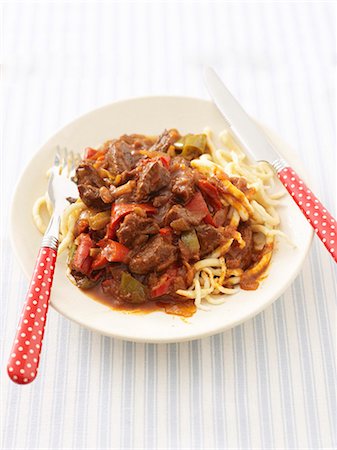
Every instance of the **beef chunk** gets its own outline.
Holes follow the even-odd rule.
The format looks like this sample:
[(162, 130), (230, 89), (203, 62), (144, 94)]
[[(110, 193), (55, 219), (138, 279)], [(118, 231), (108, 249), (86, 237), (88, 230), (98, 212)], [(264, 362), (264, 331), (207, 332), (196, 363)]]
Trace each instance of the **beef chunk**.
[(108, 296), (113, 298), (115, 303), (116, 302), (121, 304), (128, 299), (121, 296), (120, 289), (122, 274), (127, 271), (127, 267), (116, 265), (118, 266), (109, 266), (106, 270), (106, 278), (101, 284), (102, 290), (104, 294)]
[(172, 186), (172, 192), (177, 200), (182, 202), (184, 204), (188, 203), (194, 195), (194, 183), (193, 179), (191, 179), (185, 174), (181, 176), (174, 179)]
[(180, 267), (171, 268), (161, 274), (155, 273), (150, 273), (147, 280), (147, 283), (150, 289), (150, 294), (152, 298), (160, 299), (165, 301), (165, 297), (168, 295), (175, 297), (177, 296), (176, 291), (180, 289), (188, 289), (192, 284), (194, 276), (194, 271), (192, 267), (187, 268), (185, 265)]
[(78, 167), (76, 171), (77, 182), (78, 186), (79, 194), (82, 200), (88, 207), (92, 207), (98, 209), (105, 209), (109, 207), (102, 199), (100, 195), (100, 188), (104, 186), (104, 182), (101, 178), (96, 170), (91, 164), (87, 162), (82, 162)]
[(202, 224), (197, 227), (196, 230), (198, 238), (200, 245), (200, 256), (203, 257), (211, 253), (224, 242), (224, 238), (220, 230), (210, 225)]
[(83, 185), (78, 185), (79, 194), (83, 202), (89, 207), (90, 207), (101, 210), (102, 209), (106, 209), (110, 206), (103, 202), (103, 201), (100, 196), (99, 188), (98, 188), (94, 186), (82, 184)]
[(161, 192), (160, 195), (157, 196), (153, 198), (152, 202), (154, 207), (159, 208), (167, 204), (170, 200), (172, 195), (170, 191), (163, 191), (165, 192)]
[(74, 237), (76, 237), (83, 233), (87, 231), (89, 227), (89, 223), (87, 219), (88, 218), (83, 218), (79, 217), (75, 223), (74, 227), (73, 232)]
[(176, 200), (185, 204), (193, 197), (195, 190), (195, 175), (194, 170), (188, 167), (183, 159), (176, 158), (175, 162), (172, 166), (172, 186), (171, 190)]
[(98, 187), (100, 187), (104, 185), (104, 181), (102, 179), (99, 175), (97, 171), (90, 163), (86, 162), (82, 162), (78, 167), (76, 171), (76, 175), (78, 184), (85, 184), (92, 185)]
[(171, 226), (174, 230), (179, 231), (186, 231), (192, 228), (200, 223), (200, 217), (196, 216), (185, 208), (180, 205), (174, 205), (170, 209), (165, 216), (165, 224)]
[(242, 238), (246, 243), (245, 247), (241, 249), (237, 241), (234, 241), (226, 256), (226, 263), (227, 267), (231, 269), (240, 268), (244, 270), (248, 268), (251, 264), (252, 260), (252, 254), (253, 244), (252, 231), (249, 223), (246, 222), (239, 225), (238, 230), (241, 234)]
[(94, 286), (98, 284), (102, 277), (101, 274), (96, 274), (94, 278), (88, 274), (89, 275), (84, 275), (84, 274), (75, 270), (71, 270), (70, 275), (68, 275), (71, 281), (76, 284), (77, 287), (84, 290), (93, 288)]
[(131, 146), (135, 149), (144, 149), (144, 150), (148, 149), (154, 144), (155, 138), (152, 137), (139, 134), (138, 134), (125, 135), (127, 134), (123, 135), (118, 139), (126, 143)]
[(185, 245), (183, 241), (179, 239), (178, 243), (182, 261), (186, 261), (186, 262), (199, 260), (200, 258), (199, 250), (193, 251), (186, 245)]
[(113, 297), (114, 299), (118, 299), (120, 294), (119, 290), (119, 286), (120, 284), (116, 279), (112, 278), (108, 278), (101, 283), (102, 290), (104, 294)]
[(149, 235), (155, 234), (159, 232), (159, 227), (157, 223), (151, 218), (142, 217), (134, 213), (129, 213), (125, 218), (123, 222), (119, 228), (117, 232), (117, 237), (120, 243), (124, 245), (129, 248), (133, 248), (140, 245), (144, 243), (148, 240)]
[(192, 284), (194, 276), (194, 269), (190, 267), (188, 269), (186, 266), (182, 266), (177, 269), (177, 273), (171, 285), (171, 292), (172, 294), (176, 293), (177, 290), (182, 289), (188, 289)]
[(149, 240), (146, 245), (142, 247), (140, 251), (131, 256), (129, 263), (129, 267), (131, 271), (137, 274), (146, 274), (154, 271), (159, 272), (166, 269), (177, 260), (177, 252), (176, 247), (163, 238), (161, 235), (156, 235)]
[(149, 195), (160, 190), (165, 187), (170, 183), (170, 175), (168, 170), (163, 166), (161, 162), (157, 161), (150, 161), (144, 165), (140, 174), (137, 185), (137, 191), (136, 193), (137, 201), (141, 201), (146, 200)]
[(164, 130), (164, 132), (159, 136), (157, 140), (151, 148), (150, 150), (154, 151), (158, 151), (165, 152), (169, 149), (170, 145), (174, 144), (181, 137), (178, 131), (174, 129), (170, 129), (172, 130)]
[(108, 167), (110, 172), (115, 175), (120, 174), (124, 172), (128, 172), (135, 168), (136, 164), (140, 160), (142, 156), (138, 152), (134, 150), (132, 146), (120, 139), (119, 140), (113, 141), (108, 150), (106, 155), (106, 159), (108, 163)]
[(230, 207), (226, 206), (216, 212), (213, 217), (213, 220), (217, 227), (223, 226), (224, 225), (226, 221), (229, 208)]

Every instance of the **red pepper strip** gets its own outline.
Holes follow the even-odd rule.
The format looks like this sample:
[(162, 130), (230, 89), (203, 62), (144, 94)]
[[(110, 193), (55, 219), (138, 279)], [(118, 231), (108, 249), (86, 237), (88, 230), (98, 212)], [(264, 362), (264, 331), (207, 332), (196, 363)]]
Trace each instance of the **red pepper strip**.
[(166, 227), (165, 228), (161, 228), (159, 231), (160, 235), (165, 236), (170, 236), (172, 234), (172, 230), (170, 228)]
[(94, 159), (96, 158), (92, 158), (97, 154), (98, 151), (92, 148), (88, 147), (85, 150), (84, 155), (84, 159)]
[(102, 268), (107, 264), (108, 264), (108, 261), (105, 256), (102, 255), (102, 253), (99, 253), (93, 261), (91, 267), (91, 269), (92, 271), (101, 269)]
[(105, 158), (106, 150), (102, 149), (103, 150), (96, 150), (92, 148), (89, 147), (85, 149), (84, 158), (85, 159), (89, 159), (97, 162)]
[(123, 217), (131, 212), (136, 208), (141, 208), (146, 212), (150, 214), (156, 213), (158, 210), (149, 204), (127, 204), (121, 203), (119, 204), (113, 204), (111, 212), (111, 220), (107, 228), (106, 238), (111, 239), (115, 237), (116, 230), (119, 223)]
[(170, 162), (171, 159), (169, 155), (162, 155), (164, 156), (160, 156), (160, 159), (162, 163), (165, 168), (169, 168)]
[(195, 214), (203, 217), (201, 218), (204, 218), (209, 212), (207, 205), (201, 193), (200, 192), (196, 192), (193, 197), (190, 201), (186, 206), (186, 209)]
[(200, 220), (204, 219), (205, 222), (213, 226), (216, 226), (211, 215), (209, 211), (206, 203), (201, 193), (197, 192), (193, 197), (190, 202), (186, 205), (186, 209), (187, 209), (195, 215), (200, 217)]
[(101, 256), (105, 257), (107, 261), (112, 262), (126, 262), (126, 258), (130, 250), (128, 248), (121, 244), (117, 242), (110, 239), (104, 239), (100, 241), (99, 241), (97, 245), (101, 247), (102, 247), (102, 249)]
[(217, 187), (213, 184), (206, 180), (201, 179), (198, 183), (198, 186), (204, 195), (205, 195), (209, 198), (210, 202), (215, 209), (218, 210), (222, 208), (222, 204), (221, 203), (220, 198)]
[(150, 296), (153, 298), (160, 297), (168, 293), (172, 282), (174, 279), (176, 275), (177, 271), (176, 269), (170, 269), (169, 271), (163, 274), (156, 285), (151, 289)]
[(214, 227), (218, 227), (214, 221), (213, 218), (210, 213), (206, 215), (204, 219), (204, 222), (208, 224), (213, 226)]
[(90, 250), (93, 245), (93, 243), (89, 235), (83, 233), (78, 236), (78, 246), (74, 254), (71, 264), (72, 268), (79, 272), (85, 274), (89, 274), (91, 265), (92, 259), (90, 255)]

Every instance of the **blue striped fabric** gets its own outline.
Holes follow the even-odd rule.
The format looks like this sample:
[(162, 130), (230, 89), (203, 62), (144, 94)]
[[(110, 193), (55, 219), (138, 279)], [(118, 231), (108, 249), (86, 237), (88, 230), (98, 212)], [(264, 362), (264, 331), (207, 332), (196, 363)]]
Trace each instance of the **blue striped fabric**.
[(128, 2), (4, 2), (3, 7), (3, 150), (1, 164), (2, 195), (1, 234), (2, 263), (1, 322), (2, 337), (1, 416), (2, 449), (336, 449), (336, 334), (336, 274), (332, 259), (316, 239), (298, 278), (282, 297), (255, 318), (228, 332), (189, 343), (162, 345), (132, 344), (97, 335), (50, 311), (39, 378), (24, 388), (11, 384), (5, 373), (5, 365), (27, 284), (9, 245), (7, 215), (15, 179), (41, 143), (58, 128), (79, 114), (116, 99), (149, 94), (178, 94), (208, 98), (200, 76), (202, 64), (215, 64), (229, 86), (253, 115), (291, 143), (312, 180), (313, 189), (333, 212), (336, 199), (334, 188), (336, 175), (336, 86), (335, 82), (336, 2)]

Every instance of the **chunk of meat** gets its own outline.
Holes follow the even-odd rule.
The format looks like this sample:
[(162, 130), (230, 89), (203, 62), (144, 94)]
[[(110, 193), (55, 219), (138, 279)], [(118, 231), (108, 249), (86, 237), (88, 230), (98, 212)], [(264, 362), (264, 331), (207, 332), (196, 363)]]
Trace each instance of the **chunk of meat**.
[(172, 195), (170, 191), (168, 189), (167, 191), (160, 193), (161, 194), (153, 198), (152, 202), (154, 207), (158, 208), (163, 206), (169, 202), (171, 198)]
[(140, 149), (144, 150), (148, 149), (154, 144), (155, 140), (156, 139), (152, 137), (139, 134), (133, 134), (129, 135), (123, 134), (119, 139), (124, 142), (131, 146), (135, 149)]
[(160, 272), (166, 269), (177, 260), (177, 251), (175, 246), (170, 243), (167, 239), (158, 234), (150, 239), (137, 253), (130, 257), (129, 263), (129, 267), (132, 272), (138, 274), (146, 274), (150, 272)]
[[(120, 292), (119, 291), (119, 287), (120, 283), (116, 279), (112, 278), (108, 278), (101, 283), (102, 290), (105, 295), (113, 297), (115, 301), (119, 299)], [(122, 304), (122, 300), (121, 298), (121, 302)]]
[(182, 172), (173, 179), (172, 188), (172, 192), (177, 200), (185, 204), (193, 197), (194, 193), (194, 182), (192, 174)]
[(188, 247), (183, 241), (179, 239), (178, 243), (182, 261), (186, 261), (187, 262), (192, 261), (196, 261), (200, 259), (200, 257), (199, 250), (195, 250)]
[(158, 151), (165, 152), (169, 149), (170, 145), (172, 145), (177, 141), (179, 140), (181, 136), (180, 136), (179, 132), (175, 129), (171, 129), (169, 130), (164, 130), (164, 132), (159, 136), (157, 140), (154, 144), (150, 149), (152, 151)]
[(240, 268), (244, 270), (250, 266), (252, 262), (253, 243), (253, 239), (252, 232), (250, 224), (246, 222), (239, 225), (238, 230), (241, 234), (242, 238), (245, 242), (245, 247), (241, 249), (237, 241), (234, 241), (226, 255), (226, 264), (228, 268), (233, 269)]
[(206, 179), (200, 178), (198, 181), (198, 186), (201, 191), (203, 195), (207, 199), (207, 203), (211, 205), (215, 211), (221, 210), (222, 206), (222, 205), (219, 194), (216, 184), (211, 181)]
[(223, 235), (219, 229), (214, 227), (210, 225), (203, 224), (196, 227), (197, 234), (200, 245), (200, 256), (203, 257), (211, 253), (223, 243), (224, 243), (224, 239)]
[(213, 217), (213, 220), (216, 226), (219, 227), (224, 225), (226, 221), (229, 207), (227, 206), (226, 206), (216, 212)]
[(202, 219), (201, 215), (196, 215), (189, 211), (181, 205), (173, 205), (170, 209), (166, 214), (164, 219), (166, 225), (170, 225), (175, 231), (186, 231), (192, 228), (200, 223)]
[(93, 273), (86, 275), (84, 274), (73, 269), (72, 269), (70, 273), (68, 276), (73, 283), (75, 283), (78, 288), (86, 290), (86, 289), (90, 289), (99, 283), (101, 280), (103, 274), (101, 273), (96, 273), (93, 277)]
[(188, 266), (183, 266), (179, 267), (176, 275), (171, 286), (171, 291), (173, 295), (174, 292), (175, 294), (178, 289), (188, 289), (192, 284), (194, 276), (194, 269), (191, 267), (187, 265)]
[(100, 187), (104, 185), (104, 182), (96, 170), (91, 163), (85, 161), (80, 164), (79, 165), (76, 171), (77, 183), (80, 184), (85, 184)]
[(79, 194), (83, 202), (89, 207), (100, 209), (105, 209), (109, 207), (102, 199), (100, 195), (100, 188), (104, 186), (105, 184), (95, 168), (91, 164), (87, 162), (82, 162), (78, 167), (76, 171), (76, 175)]
[(131, 213), (126, 216), (123, 222), (117, 231), (117, 237), (120, 243), (124, 245), (129, 248), (133, 248), (141, 245), (147, 241), (150, 235), (157, 234), (159, 231), (159, 225), (151, 218), (142, 217), (135, 213)]
[(130, 171), (135, 168), (136, 164), (140, 160), (142, 156), (138, 152), (133, 149), (133, 146), (120, 139), (112, 142), (106, 154), (106, 159), (108, 163), (109, 171), (115, 175)]
[(195, 174), (193, 169), (189, 168), (186, 164), (185, 160), (181, 158), (176, 158), (175, 162), (172, 166), (172, 186), (171, 190), (176, 200), (185, 204), (193, 197), (195, 190)]
[(169, 295), (175, 296), (178, 289), (186, 289), (190, 287), (193, 281), (194, 274), (194, 270), (190, 267), (187, 268), (184, 264), (184, 266), (171, 268), (164, 273), (163, 274), (151, 273), (148, 278), (148, 283), (150, 290), (150, 294), (152, 298), (158, 298)]
[(165, 168), (161, 162), (157, 161), (149, 161), (148, 163), (144, 164), (137, 183), (137, 190), (136, 195), (137, 201), (142, 201), (147, 199), (149, 195), (169, 185), (170, 181), (170, 176), (169, 171)]
[(88, 230), (89, 226), (89, 224), (88, 219), (84, 218), (79, 218), (75, 223), (73, 233), (74, 237), (76, 237)]
[(123, 266), (119, 266), (113, 267), (110, 266), (106, 271), (106, 278), (101, 284), (102, 290), (104, 294), (110, 297), (113, 297), (114, 301), (121, 304), (125, 301), (128, 301), (121, 294), (120, 289), (122, 274), (127, 271), (127, 268)]
[(100, 210), (107, 209), (111, 206), (109, 204), (105, 203), (102, 199), (100, 195), (99, 188), (98, 188), (94, 186), (82, 184), (83, 185), (78, 185), (78, 188), (80, 196), (83, 202), (89, 207), (94, 208)]

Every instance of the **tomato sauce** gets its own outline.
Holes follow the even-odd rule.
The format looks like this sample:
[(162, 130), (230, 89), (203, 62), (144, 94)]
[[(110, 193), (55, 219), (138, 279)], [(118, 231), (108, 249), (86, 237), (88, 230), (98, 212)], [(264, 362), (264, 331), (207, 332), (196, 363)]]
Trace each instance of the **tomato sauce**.
[(182, 300), (174, 298), (170, 296), (163, 296), (156, 300), (151, 300), (141, 304), (134, 304), (123, 302), (116, 297), (109, 296), (104, 294), (99, 286), (96, 286), (83, 292), (94, 300), (103, 304), (114, 310), (120, 311), (125, 313), (140, 314), (148, 314), (157, 311), (161, 311), (173, 315), (184, 317), (191, 317), (196, 311), (196, 307), (193, 300), (191, 299)]

